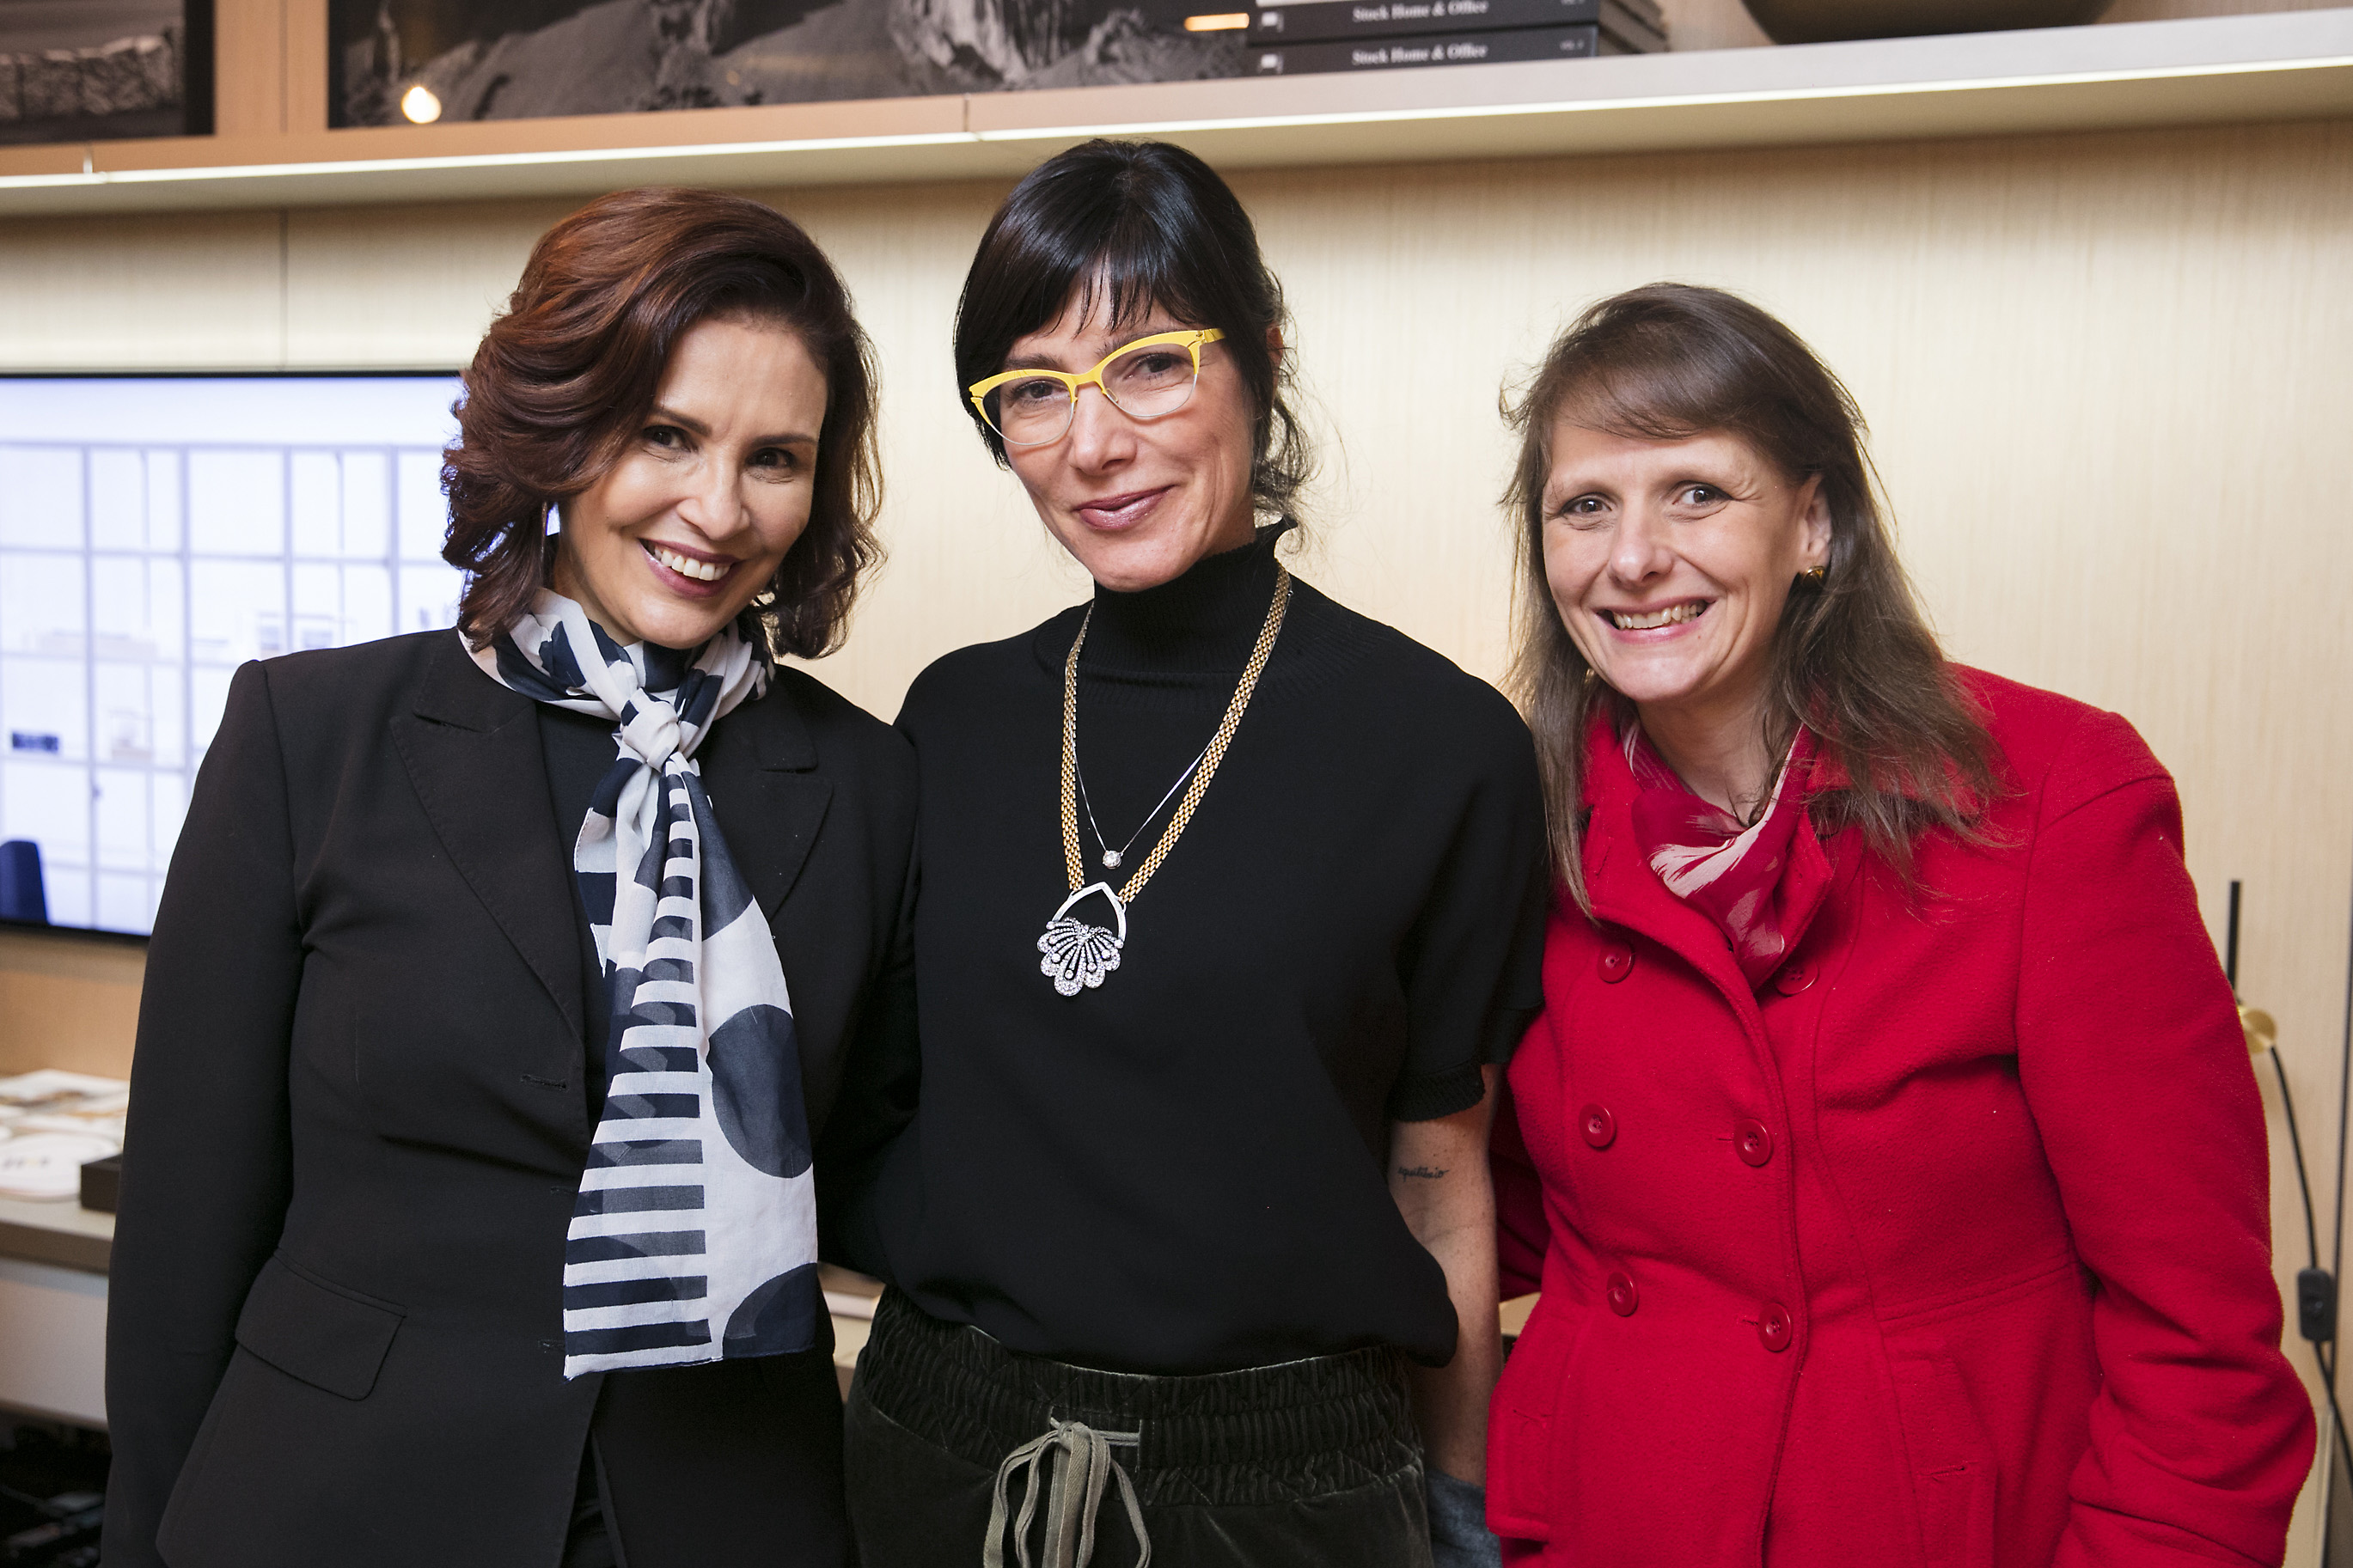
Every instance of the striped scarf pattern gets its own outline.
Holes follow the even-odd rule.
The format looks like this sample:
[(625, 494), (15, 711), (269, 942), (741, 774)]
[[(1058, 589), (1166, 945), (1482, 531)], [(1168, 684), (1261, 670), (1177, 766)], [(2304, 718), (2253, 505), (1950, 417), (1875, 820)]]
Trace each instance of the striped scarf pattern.
[(544, 591), (515, 625), (473, 655), (491, 679), (534, 700), (614, 721), (617, 759), (597, 787), (574, 850), (573, 866), (610, 998), (610, 1026), (604, 1047), (607, 1089), (568, 1228), (563, 1290), (565, 1379), (601, 1371), (704, 1363), (804, 1351), (816, 1343), (819, 1306), (813, 1178), (796, 1036), (786, 982), (765, 915), (730, 857), (692, 753), (722, 716), (765, 691), (769, 666), (732, 626), (694, 651), (614, 643), (573, 600)]

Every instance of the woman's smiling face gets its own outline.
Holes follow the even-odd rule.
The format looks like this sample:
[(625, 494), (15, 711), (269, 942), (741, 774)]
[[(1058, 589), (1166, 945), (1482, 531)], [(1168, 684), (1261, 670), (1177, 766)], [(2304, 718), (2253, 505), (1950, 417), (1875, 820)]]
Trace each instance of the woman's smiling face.
[(609, 470), (565, 506), (552, 584), (617, 642), (692, 649), (725, 626), (764, 590), (810, 520), (818, 437), (828, 400), (826, 376), (794, 331), (772, 321), (714, 317), (699, 322), (679, 335), (661, 376), (652, 407)]
[(1720, 430), (1669, 442), (1623, 437), (1563, 421), (1551, 431), (1550, 468), (1543, 496), (1543, 551), (1547, 585), (1568, 634), (1602, 680), (1642, 709), (1647, 721), (1671, 716), (1691, 722), (1746, 721), (1763, 697), (1774, 638), (1794, 577), (1827, 562), (1832, 527), (1818, 479), (1790, 479), (1743, 438)]
[[(1115, 591), (1135, 592), (1172, 581), (1206, 555), (1250, 543), (1255, 521), (1250, 491), (1255, 411), (1250, 393), (1221, 343), (1202, 349), (1198, 382), (1184, 406), (1157, 417), (1138, 420), (1116, 407), (1094, 386), (1081, 392), (1068, 431), (1054, 441), (1030, 447), (1007, 447), (1007, 458), (1047, 527), (1099, 584)], [(1143, 337), (1189, 327), (1159, 308), (1134, 321), (1115, 324), (1109, 319), (1106, 290), (1097, 289), (1092, 310), (1066, 309), (1060, 319), (1014, 342), (1002, 369), (1045, 368), (1082, 374), (1116, 349)]]

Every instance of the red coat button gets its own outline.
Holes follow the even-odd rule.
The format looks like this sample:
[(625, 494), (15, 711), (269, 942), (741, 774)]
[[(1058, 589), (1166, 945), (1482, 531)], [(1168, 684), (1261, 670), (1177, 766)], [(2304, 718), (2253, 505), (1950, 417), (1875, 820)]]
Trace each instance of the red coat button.
[(1777, 990), (1786, 995), (1795, 994), (1808, 989), (1815, 980), (1815, 970), (1805, 963), (1796, 963), (1785, 966), (1777, 975), (1774, 982)]
[(1627, 944), (1613, 942), (1604, 947), (1599, 956), (1598, 968), (1601, 979), (1606, 983), (1614, 984), (1623, 980), (1630, 973), (1633, 964), (1633, 952)]
[(1610, 1310), (1620, 1317), (1628, 1317), (1635, 1312), (1639, 1304), (1639, 1295), (1631, 1278), (1621, 1272), (1613, 1272), (1608, 1276), (1605, 1284), (1605, 1296)]
[(1596, 1104), (1588, 1104), (1580, 1110), (1578, 1119), (1580, 1130), (1586, 1142), (1596, 1150), (1606, 1149), (1615, 1139), (1615, 1122), (1613, 1113), (1605, 1107)]
[(1740, 1159), (1750, 1167), (1761, 1167), (1768, 1163), (1773, 1157), (1774, 1144), (1771, 1131), (1762, 1122), (1752, 1119), (1736, 1122), (1734, 1137), (1736, 1150)]
[(1778, 1353), (1788, 1348), (1793, 1339), (1793, 1322), (1786, 1308), (1776, 1302), (1766, 1302), (1757, 1320), (1757, 1334), (1765, 1351)]

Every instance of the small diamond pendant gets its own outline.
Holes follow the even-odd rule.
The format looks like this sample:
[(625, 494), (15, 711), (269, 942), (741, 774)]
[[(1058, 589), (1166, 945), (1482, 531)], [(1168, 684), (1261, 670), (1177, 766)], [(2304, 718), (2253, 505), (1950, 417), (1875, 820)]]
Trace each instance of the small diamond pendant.
[(1122, 863), (1121, 852), (1107, 848), (1103, 851), (1102, 859), (1103, 865), (1108, 868), (1117, 868)]

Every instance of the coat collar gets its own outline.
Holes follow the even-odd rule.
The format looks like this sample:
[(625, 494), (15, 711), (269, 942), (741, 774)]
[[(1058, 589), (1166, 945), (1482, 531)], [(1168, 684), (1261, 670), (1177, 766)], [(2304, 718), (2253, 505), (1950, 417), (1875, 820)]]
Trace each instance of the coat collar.
[(764, 698), (736, 710), (717, 725), (699, 757), (706, 785), (726, 842), (738, 868), (773, 925), (797, 879), (827, 815), (833, 786), (818, 772), (820, 757), (799, 700), (798, 681), (779, 668)]
[[(1833, 749), (1825, 744), (1818, 750), (1808, 779), (1809, 793), (1824, 793), (1853, 788), (1850, 773)], [(1983, 803), (1949, 761), (1943, 770), (1955, 804), (1966, 816), (1983, 810)], [(1899, 773), (1892, 772), (1878, 777), (1877, 786), (1915, 802), (1926, 799), (1919, 780), (1908, 773)]]
[[(1707, 917), (1671, 893), (1643, 857), (1632, 826), (1631, 804), (1640, 788), (1629, 767), (1611, 715), (1598, 712), (1588, 733), (1585, 796), (1591, 810), (1584, 837), (1584, 865), (1588, 891), (1597, 918), (1634, 930), (1671, 948), (1708, 977), (1746, 1019), (1756, 1015), (1755, 995), (1721, 931)], [(1834, 870), (1808, 816), (1801, 816), (1792, 837), (1782, 887), (1788, 953), (1796, 953), (1834, 880)], [(1807, 781), (1809, 795), (1822, 785), (1819, 763)]]
[[(409, 713), (394, 721), (394, 740), (431, 825), (456, 868), (540, 982), (577, 1040), (584, 1031), (581, 970), (569, 868), (570, 848), (554, 824), (534, 701), (489, 678), (453, 632), (435, 652), (411, 700)], [(827, 813), (832, 786), (817, 773), (819, 753), (791, 681), (780, 673), (765, 697), (728, 715), (699, 754), (706, 786), (732, 854), (772, 924), (799, 875)]]
[[(438, 647), (412, 700), (413, 711), (420, 718), (462, 730), (489, 732), (537, 708), (535, 702), (485, 675), (459, 638), (454, 636)], [(760, 770), (808, 771), (818, 767), (818, 751), (805, 718), (784, 688), (790, 682), (779, 673), (765, 699), (739, 710), (711, 736), (714, 747), (724, 734), (747, 742), (750, 749), (739, 759)]]

